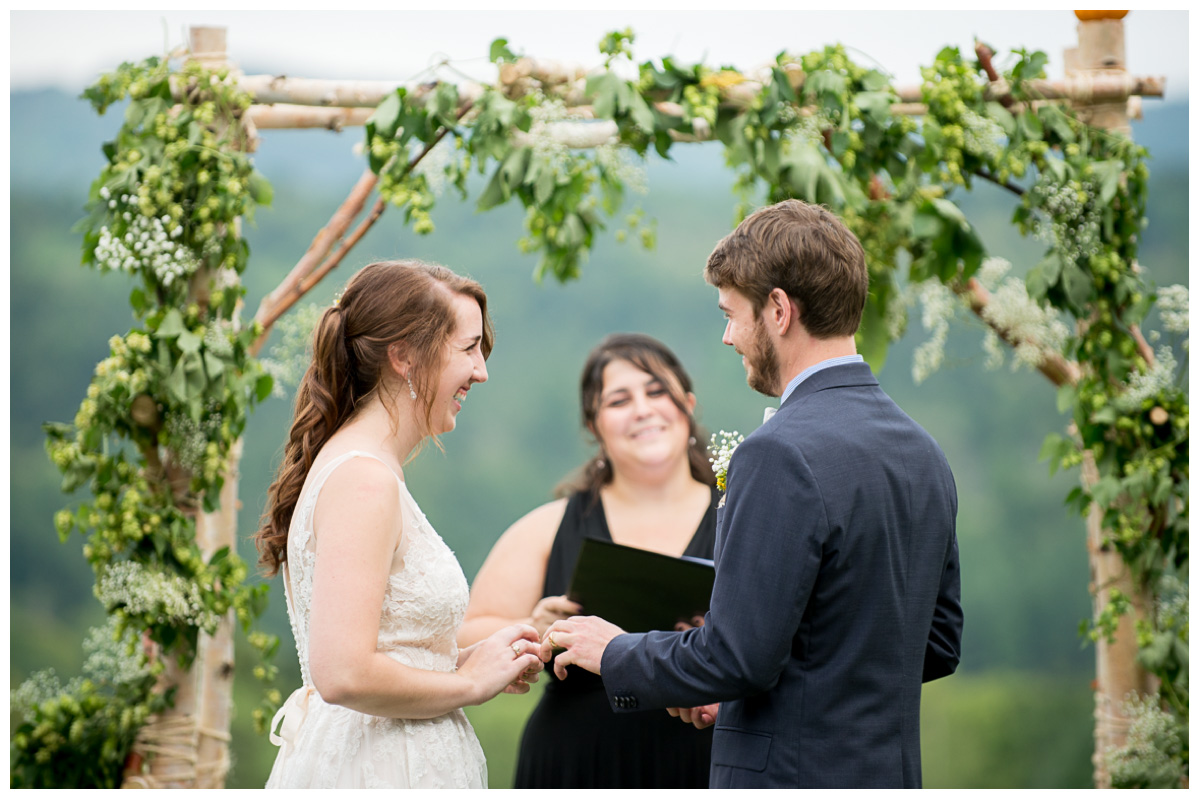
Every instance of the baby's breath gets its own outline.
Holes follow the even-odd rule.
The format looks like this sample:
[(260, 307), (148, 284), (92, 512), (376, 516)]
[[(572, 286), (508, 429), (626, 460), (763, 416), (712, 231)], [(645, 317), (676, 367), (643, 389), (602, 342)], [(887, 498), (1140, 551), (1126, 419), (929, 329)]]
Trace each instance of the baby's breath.
[(710, 459), (719, 490), (725, 491), (727, 487), (726, 481), (729, 464), (734, 451), (739, 444), (744, 441), (744, 437), (735, 431), (731, 432), (722, 430), (711, 435), (709, 451), (712, 455)]

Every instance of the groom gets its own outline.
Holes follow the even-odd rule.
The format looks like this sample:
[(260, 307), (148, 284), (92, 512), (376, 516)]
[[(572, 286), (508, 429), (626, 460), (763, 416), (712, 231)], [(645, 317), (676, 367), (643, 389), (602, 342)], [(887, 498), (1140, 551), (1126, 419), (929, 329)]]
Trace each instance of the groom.
[(718, 289), (719, 305), (727, 320), (723, 342), (741, 353), (749, 384), (763, 394), (783, 397), (779, 411), (739, 445), (731, 461), (715, 545), (716, 579), (705, 625), (682, 632), (627, 633), (595, 616), (556, 621), (543, 640), (544, 661), (553, 647), (566, 647), (555, 662), (559, 675), (572, 662), (600, 675), (616, 712), (665, 708), (702, 728), (714, 721), (711, 787), (921, 787), (919, 720), (921, 683), (951, 674), (958, 665), (962, 623), (955, 521), (957, 501), (952, 473), (937, 443), (884, 393), (855, 348), (854, 337), (866, 301), (868, 277), (862, 246), (838, 218), (826, 210), (791, 199), (754, 213), (718, 244), (706, 263), (705, 278)]

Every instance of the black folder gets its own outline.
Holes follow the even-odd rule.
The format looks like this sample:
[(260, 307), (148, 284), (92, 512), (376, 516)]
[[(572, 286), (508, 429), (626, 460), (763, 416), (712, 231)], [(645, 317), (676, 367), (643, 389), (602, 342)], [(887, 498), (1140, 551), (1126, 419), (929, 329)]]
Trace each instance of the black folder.
[(627, 632), (671, 631), (679, 620), (691, 624), (692, 617), (705, 615), (709, 607), (716, 570), (711, 561), (689, 557), (675, 557), (596, 539), (584, 538), (567, 593), (568, 598), (582, 606), (581, 614), (599, 616), (617, 625)]

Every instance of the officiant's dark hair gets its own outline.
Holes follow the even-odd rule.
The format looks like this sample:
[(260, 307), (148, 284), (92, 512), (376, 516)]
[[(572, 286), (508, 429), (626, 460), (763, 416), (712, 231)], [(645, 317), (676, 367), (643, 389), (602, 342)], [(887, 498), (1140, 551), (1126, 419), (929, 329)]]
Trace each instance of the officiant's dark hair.
[[(585, 429), (596, 438), (595, 423), (600, 407), (605, 367), (614, 361), (623, 360), (657, 379), (667, 390), (672, 401), (687, 418), (690, 438), (688, 452), (691, 474), (696, 480), (709, 485), (715, 485), (715, 479), (707, 454), (704, 434), (686, 403), (687, 395), (693, 391), (691, 378), (673, 352), (661, 342), (645, 334), (631, 333), (611, 334), (600, 342), (587, 357), (581, 376), (580, 391), (582, 422)], [(586, 490), (592, 494), (593, 503), (601, 486), (613, 481), (612, 463), (604, 457), (603, 443), (596, 439), (601, 448), (598, 453), (573, 472), (555, 488), (555, 497), (562, 497)]]
[(704, 273), (706, 281), (715, 287), (736, 289), (750, 300), (755, 316), (760, 313), (772, 289), (780, 288), (797, 304), (801, 324), (813, 337), (824, 339), (856, 334), (868, 294), (868, 273), (861, 243), (836, 215), (822, 207), (790, 199), (756, 211), (740, 223), (734, 231), (720, 240), (708, 258)]
[(311, 362), (297, 390), (293, 422), (276, 477), (268, 491), (268, 502), (254, 540), (260, 553), (259, 564), (272, 576), (286, 559), (287, 539), (291, 519), (307, 474), (322, 447), (373, 395), (390, 391), (389, 403), (395, 403), (396, 380), (385, 381), (390, 362), (389, 350), (399, 343), (413, 366), (408, 376), (427, 431), (431, 431), (436, 388), (446, 361), (445, 345), (455, 334), (456, 318), (451, 301), (456, 294), (474, 299), (480, 307), (484, 327), (480, 347), (485, 359), (491, 354), (495, 333), (487, 311), (487, 297), (480, 284), (443, 266), (413, 260), (370, 263), (351, 278), (341, 296), (324, 311), (313, 333)]

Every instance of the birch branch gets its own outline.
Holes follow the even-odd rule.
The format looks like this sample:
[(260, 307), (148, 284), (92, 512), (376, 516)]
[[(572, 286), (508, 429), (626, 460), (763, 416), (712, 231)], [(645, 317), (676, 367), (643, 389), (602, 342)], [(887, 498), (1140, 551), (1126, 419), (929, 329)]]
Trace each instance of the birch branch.
[[(367, 170), (327, 226), (320, 231), (308, 250), (281, 285), (264, 299), (256, 315), (256, 320), (263, 324), (263, 331), (250, 349), (253, 355), (257, 355), (265, 344), (274, 323), (337, 266), (386, 210), (387, 202), (382, 197), (376, 202), (367, 216), (351, 234), (342, 239), (350, 225), (364, 207), (366, 199), (378, 181), (377, 175)], [(448, 133), (449, 128), (442, 128), (437, 135), (406, 167), (405, 174), (411, 172)], [(457, 111), (457, 119), (461, 119), (474, 105), (468, 102)], [(340, 238), (343, 242), (334, 253), (322, 262), (320, 261)]]
[[(389, 94), (402, 85), (419, 97), (436, 87), (436, 83), (409, 83), (385, 81), (315, 79), (265, 75), (244, 76), (237, 77), (238, 87), (251, 95), (257, 104), (289, 104), (324, 107), (375, 107)], [(1125, 73), (1107, 74), (1082, 72), (1065, 79), (1028, 81), (1025, 85), (1029, 94), (1048, 100), (1068, 100), (1083, 103), (1115, 102), (1132, 96), (1163, 97), (1165, 89), (1165, 78), (1161, 76), (1132, 76)], [(514, 84), (501, 84), (502, 87), (531, 88), (533, 84), (567, 100), (569, 105), (583, 104), (583, 76), (566, 83), (555, 82), (550, 75), (545, 82), (536, 80), (532, 71), (529, 76), (519, 77)], [(734, 106), (742, 106), (752, 101), (762, 87), (763, 81), (743, 75), (741, 80), (729, 83), (722, 88), (722, 102)], [(900, 105), (920, 104), (922, 97), (920, 84), (895, 88)], [(484, 85), (466, 80), (458, 85), (459, 97), (474, 101), (483, 95)], [(1004, 80), (995, 80), (985, 86), (985, 97), (1000, 100), (1012, 90)], [(804, 74), (792, 70), (794, 84), (802, 86)], [(578, 66), (571, 75), (587, 75), (586, 70)]]
[(304, 294), (300, 287), (305, 278), (318, 268), (322, 260), (345, 234), (354, 220), (361, 212), (369, 195), (377, 183), (379, 177), (369, 169), (360, 177), (347, 198), (335, 212), (327, 225), (319, 231), (305, 253), (281, 284), (263, 299), (254, 318), (263, 325), (263, 331), (251, 348), (251, 353), (256, 355), (265, 343), (274, 322)]
[[(984, 311), (991, 300), (990, 292), (974, 278), (970, 278), (965, 284), (957, 283), (952, 287), (954, 291), (967, 299), (972, 311), (1007, 344), (1014, 347), (1022, 342), (1018, 341), (1007, 331), (996, 326), (984, 316)], [(1077, 384), (1081, 376), (1081, 372), (1077, 363), (1066, 360), (1061, 354), (1041, 347), (1043, 358), (1037, 369), (1057, 386)]]

